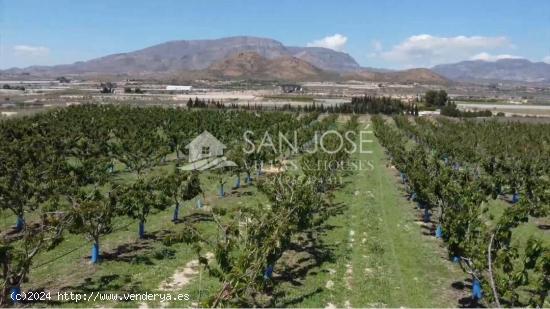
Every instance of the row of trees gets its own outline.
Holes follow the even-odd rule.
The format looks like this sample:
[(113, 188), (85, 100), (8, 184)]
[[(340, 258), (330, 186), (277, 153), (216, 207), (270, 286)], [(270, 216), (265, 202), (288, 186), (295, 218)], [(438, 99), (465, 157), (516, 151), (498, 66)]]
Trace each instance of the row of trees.
[[(207, 100), (195, 98), (195, 100), (190, 98), (187, 103), (187, 107), (192, 108), (197, 108), (234, 109), (260, 111), (266, 110), (304, 112), (333, 113), (358, 114), (388, 114), (386, 115), (402, 114), (406, 108), (404, 104), (400, 99), (389, 97), (367, 96), (362, 96), (358, 97), (353, 97), (349, 103), (333, 104), (317, 104), (315, 103), (304, 105), (283, 104), (279, 105), (249, 104), (245, 105), (239, 104), (233, 104), (225, 105), (219, 101), (211, 100)], [(410, 107), (412, 112), (418, 112), (418, 107), (416, 104)]]
[(226, 106), (220, 101), (200, 99), (197, 96), (194, 100), (190, 98), (189, 99), (186, 105), (187, 105), (188, 108), (202, 108), (213, 107), (218, 109), (222, 109)]
[[(427, 123), (419, 120), (420, 125), (409, 124), (407, 119), (399, 117), (394, 120), (403, 131), (399, 131), (388, 125), (380, 118), (374, 118), (375, 133), (387, 150), (397, 169), (401, 171), (404, 183), (411, 196), (418, 204), (424, 213), (424, 220), (429, 223), (431, 214), (439, 213), (436, 222), (436, 237), (442, 237), (446, 244), (451, 258), (460, 263), (464, 270), (472, 276), (473, 288), (473, 298), (478, 300), (482, 297), (481, 290), (486, 291), (488, 301), (495, 306), (507, 305), (512, 307), (526, 305), (543, 307), (547, 295), (550, 271), (549, 249), (542, 240), (531, 236), (524, 244), (513, 237), (517, 228), (534, 217), (545, 217), (550, 213), (549, 204), (548, 180), (530, 174), (531, 180), (513, 190), (521, 188), (522, 196), (513, 207), (508, 207), (497, 219), (489, 214), (488, 199), (497, 198), (502, 188), (502, 179), (491, 171), (477, 165), (471, 165), (457, 159), (472, 152), (491, 161), (486, 151), (490, 149), (491, 143), (483, 144), (478, 140), (470, 141), (476, 145), (473, 149), (467, 147), (449, 148), (438, 148), (439, 143), (433, 140), (449, 142), (447, 129), (446, 124), (434, 125), (433, 131), (426, 129)], [(471, 123), (463, 124), (468, 134), (480, 135), (476, 128), (468, 127)], [(408, 136), (417, 142), (416, 146), (409, 148), (404, 147)], [(548, 148), (539, 142), (534, 144), (548, 152)], [(531, 194), (525, 191), (527, 183), (533, 187)], [(505, 176), (512, 179), (516, 176), (509, 170)], [(514, 135), (528, 134), (527, 130)]]
[(453, 102), (448, 102), (445, 106), (441, 107), (441, 115), (452, 117), (468, 118), (475, 117), (490, 117), (492, 116), (492, 112), (488, 110), (478, 111), (462, 111), (458, 109), (456, 104)]
[(132, 88), (130, 87), (124, 87), (124, 93), (132, 93), (141, 94), (146, 92), (137, 87), (132, 90)]
[[(333, 153), (317, 152), (305, 155), (301, 160), (302, 173), (283, 173), (269, 176), (258, 183), (258, 190), (267, 197), (268, 203), (261, 205), (236, 208), (228, 215), (224, 209), (214, 209), (213, 219), (217, 227), (216, 239), (205, 238), (196, 227), (188, 226), (176, 236), (170, 238), (172, 242), (183, 241), (194, 246), (201, 263), (211, 276), (219, 280), (221, 287), (200, 306), (224, 306), (241, 307), (264, 306), (273, 306), (275, 300), (270, 293), (276, 283), (272, 277), (277, 268), (277, 264), (284, 252), (289, 249), (296, 235), (305, 235), (313, 233), (314, 228), (324, 222), (332, 213), (331, 192), (339, 186), (333, 179), (341, 175), (342, 171), (334, 168), (307, 168), (303, 166), (318, 166), (322, 162), (346, 162), (350, 157), (344, 147)], [(338, 149), (340, 141), (337, 137), (325, 140), (328, 148)], [(355, 116), (342, 130), (357, 130), (358, 126)], [(211, 261), (205, 253), (213, 248), (215, 258)], [(333, 117), (327, 124), (335, 122)]]
[(415, 116), (419, 116), (419, 111), (418, 104), (410, 104), (410, 102), (407, 106), (407, 108), (405, 114), (408, 115)]
[[(174, 219), (177, 220), (177, 214), (182, 203), (202, 193), (198, 176), (193, 173), (184, 173), (176, 169), (174, 173), (164, 177), (140, 178), (129, 184), (112, 187), (94, 179), (81, 179), (81, 175), (73, 174), (68, 177), (74, 177), (73, 183), (84, 185), (74, 189), (65, 187), (67, 182), (54, 183), (52, 179), (48, 180), (48, 188), (54, 192), (44, 195), (30, 188), (29, 193), (33, 191), (34, 195), (29, 202), (25, 196), (18, 201), (34, 208), (32, 222), (26, 222), (22, 219), (17, 221), (23, 223), (17, 227), (17, 234), (5, 234), (1, 241), (0, 246), (1, 264), (3, 271), (0, 277), (2, 290), (0, 297), (0, 304), (9, 305), (11, 295), (19, 293), (22, 282), (27, 279), (34, 257), (42, 251), (53, 249), (62, 241), (65, 230), (75, 234), (84, 234), (92, 243), (91, 263), (100, 263), (100, 240), (102, 236), (112, 232), (114, 220), (118, 216), (128, 216), (139, 221), (139, 237), (144, 238), (145, 233), (144, 229), (147, 218), (153, 210), (162, 210), (175, 204)], [(39, 196), (42, 202), (36, 201)]]
[(360, 97), (353, 97), (350, 104), (344, 104), (339, 106), (342, 112), (353, 113), (385, 114), (401, 114), (405, 108), (403, 102), (399, 99), (388, 97), (366, 96)]
[[(200, 111), (188, 111), (181, 109), (144, 108), (86, 105), (0, 122), (0, 205), (3, 215), (14, 214), (16, 225), (13, 230), (2, 233), (0, 243), (2, 292), (0, 300), (4, 305), (9, 302), (10, 289), (17, 292), (21, 283), (27, 276), (35, 256), (45, 250), (54, 248), (62, 239), (64, 231), (86, 234), (93, 243), (92, 261), (99, 261), (99, 248), (101, 236), (112, 231), (112, 222), (116, 216), (128, 216), (138, 221), (140, 238), (144, 236), (146, 219), (152, 211), (159, 210), (175, 205), (173, 219), (177, 221), (179, 208), (183, 202), (200, 193), (201, 189), (196, 175), (176, 172), (165, 177), (149, 178), (147, 171), (163, 162), (167, 154), (174, 151), (179, 154), (181, 148), (197, 134), (207, 129), (233, 147), (232, 141), (239, 139), (245, 131), (277, 133), (291, 131), (311, 122), (317, 115), (295, 116), (291, 114), (265, 113), (258, 115), (251, 113)], [(112, 174), (121, 172), (121, 166), (132, 176), (129, 183), (116, 181)], [(273, 155), (267, 152), (265, 158)]]

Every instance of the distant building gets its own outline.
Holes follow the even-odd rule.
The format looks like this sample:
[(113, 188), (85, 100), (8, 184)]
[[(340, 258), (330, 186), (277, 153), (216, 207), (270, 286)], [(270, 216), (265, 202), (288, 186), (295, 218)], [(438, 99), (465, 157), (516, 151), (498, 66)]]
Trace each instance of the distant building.
[(186, 86), (172, 85), (168, 85), (167, 87), (166, 85), (166, 90), (169, 91), (173, 91), (188, 92), (192, 90), (192, 86)]
[(280, 85), (281, 89), (284, 93), (291, 93), (302, 92), (303, 90), (302, 86), (294, 84), (282, 84), (284, 85)]
[(431, 116), (440, 115), (440, 111), (436, 110), (437, 111), (420, 111), (419, 114), (420, 117), (425, 116)]
[(185, 148), (189, 150), (189, 162), (193, 162), (204, 159), (212, 157), (220, 157), (224, 155), (224, 151), (226, 148), (226, 146), (210, 133), (206, 130), (203, 132), (189, 143)]

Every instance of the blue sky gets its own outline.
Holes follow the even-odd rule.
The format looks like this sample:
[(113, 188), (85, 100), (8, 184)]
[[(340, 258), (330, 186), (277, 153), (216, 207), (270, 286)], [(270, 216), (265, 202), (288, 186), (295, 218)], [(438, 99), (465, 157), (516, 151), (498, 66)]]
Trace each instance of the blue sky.
[(471, 59), (492, 60), (509, 57), (523, 57), (535, 61), (550, 61), (550, 0), (517, 1), (509, 0), (446, 1), (418, 0), (339, 1), (285, 0), (270, 1), (264, 0), (175, 1), (101, 0), (86, 1), (68, 0), (0, 0), (0, 68), (59, 64), (91, 59), (113, 53), (131, 51), (170, 40), (191, 39), (207, 39), (239, 35), (247, 35), (273, 38), (287, 45), (310, 46), (323, 46), (347, 52), (363, 66), (395, 68), (428, 67), (436, 64)]

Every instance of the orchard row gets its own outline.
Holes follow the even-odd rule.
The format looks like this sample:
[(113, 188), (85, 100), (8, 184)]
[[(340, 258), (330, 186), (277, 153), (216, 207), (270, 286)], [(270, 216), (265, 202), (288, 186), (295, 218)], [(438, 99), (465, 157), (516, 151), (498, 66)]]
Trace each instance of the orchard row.
[[(479, 302), (484, 296), (489, 306), (544, 306), (550, 279), (550, 253), (547, 241), (532, 234), (524, 243), (516, 238), (520, 225), (531, 224), (534, 220), (547, 218), (550, 213), (549, 145), (550, 125), (503, 124), (492, 121), (484, 122), (458, 122), (442, 119), (437, 121), (418, 118), (413, 122), (407, 117), (398, 116), (393, 119), (395, 126), (378, 117), (373, 118), (375, 133), (385, 148), (392, 162), (400, 172), (405, 188), (421, 210), (424, 222), (434, 224), (436, 237), (444, 239), (451, 259), (459, 264), (472, 278), (472, 297)], [(491, 207), (504, 208), (500, 215), (494, 215)], [(506, 202), (505, 193), (513, 195), (511, 202)]]
[[(246, 131), (253, 132), (254, 142), (259, 142), (266, 133), (273, 136), (297, 133), (299, 145), (307, 145), (317, 132), (335, 128), (335, 115), (318, 121), (315, 113), (303, 114), (275, 112), (246, 112), (149, 108), (138, 108), (104, 105), (86, 105), (0, 122), (0, 205), (3, 216), (12, 213), (16, 219), (15, 226), (1, 233), (0, 254), (2, 266), (0, 303), (11, 304), (11, 295), (20, 293), (22, 283), (27, 280), (34, 258), (42, 252), (56, 247), (67, 233), (84, 234), (92, 243), (91, 263), (101, 262), (100, 238), (113, 231), (113, 222), (119, 216), (128, 216), (137, 220), (140, 239), (144, 237), (147, 218), (153, 211), (174, 207), (173, 221), (178, 221), (179, 207), (185, 202), (203, 194), (197, 172), (184, 172), (177, 167), (184, 154), (184, 146), (206, 129), (219, 139), (229, 148), (226, 155), (238, 165), (222, 173), (235, 175), (239, 180), (242, 173), (246, 173), (249, 180), (252, 169), (260, 170), (261, 162), (279, 160), (290, 153), (290, 146), (276, 144), (274, 148), (289, 150), (282, 154), (266, 148), (262, 151), (244, 154), (242, 136)], [(206, 265), (209, 270), (223, 282), (222, 296), (212, 297), (210, 305), (239, 300), (266, 285), (263, 276), (269, 277), (275, 263), (287, 246), (291, 236), (319, 221), (328, 200), (324, 197), (334, 188), (332, 179), (339, 171), (329, 169), (313, 175), (299, 174), (268, 177), (258, 183), (259, 191), (264, 193), (271, 202), (268, 208), (239, 210), (240, 222), (224, 222), (223, 209), (213, 209), (213, 215), (225, 242), (216, 246), (216, 266)], [(200, 238), (192, 226), (187, 226), (182, 234), (172, 235), (168, 241), (190, 241), (201, 255), (201, 248), (213, 241)], [(301, 160), (345, 160), (349, 154), (341, 151), (331, 154), (318, 153), (301, 155)], [(166, 163), (170, 156), (175, 157), (176, 167), (172, 173), (159, 176), (149, 172)], [(327, 145), (340, 143), (335, 136), (324, 141)], [(242, 222), (255, 226), (242, 231)], [(350, 121), (348, 127), (357, 128), (356, 121)], [(225, 183), (220, 175), (220, 187)], [(235, 272), (239, 269), (243, 272), (239, 275)]]

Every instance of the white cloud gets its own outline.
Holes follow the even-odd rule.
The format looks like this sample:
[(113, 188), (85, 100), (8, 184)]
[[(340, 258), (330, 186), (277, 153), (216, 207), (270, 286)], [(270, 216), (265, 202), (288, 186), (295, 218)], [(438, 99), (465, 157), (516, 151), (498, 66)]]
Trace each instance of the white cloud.
[(506, 54), (494, 55), (492, 55), (486, 52), (482, 52), (482, 53), (477, 54), (470, 58), (470, 60), (477, 60), (490, 61), (492, 62), (503, 59), (522, 59), (523, 57)]
[(333, 34), (335, 35), (324, 37), (324, 38), (307, 43), (308, 48), (309, 47), (322, 47), (332, 49), (338, 51), (343, 51), (348, 40), (348, 38), (347, 37), (340, 34)]
[(543, 62), (550, 64), (550, 55), (548, 56), (547, 56), (543, 58)]
[(506, 48), (512, 48), (513, 46), (506, 37), (463, 36), (447, 37), (439, 37), (426, 34), (422, 34), (409, 37), (404, 41), (394, 46), (390, 50), (379, 53), (381, 59), (403, 65), (424, 66), (432, 66), (436, 64), (454, 62), (472, 58), (474, 56), (485, 51)]
[(44, 56), (48, 54), (50, 50), (47, 47), (39, 46), (21, 45), (17, 45), (12, 48), (17, 56)]

